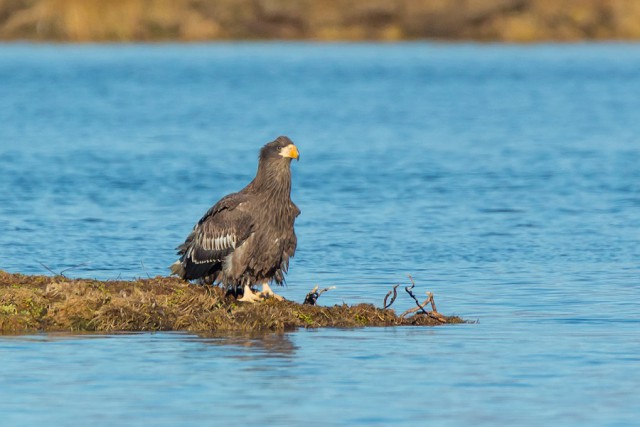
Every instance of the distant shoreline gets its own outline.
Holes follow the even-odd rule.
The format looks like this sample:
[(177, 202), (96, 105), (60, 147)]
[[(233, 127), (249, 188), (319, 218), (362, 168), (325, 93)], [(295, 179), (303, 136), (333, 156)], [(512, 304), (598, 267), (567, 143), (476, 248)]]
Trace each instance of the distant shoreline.
[(530, 47), (550, 45), (562, 46), (619, 45), (640, 45), (640, 40), (622, 40), (614, 39), (565, 41), (543, 40), (527, 42), (499, 41), (457, 40), (424, 39), (391, 41), (377, 40), (360, 40), (356, 41), (346, 40), (324, 41), (312, 40), (266, 39), (218, 40), (209, 40), (187, 41), (178, 40), (112, 41), (69, 41), (47, 40), (32, 40), (26, 39), (6, 40), (0, 39), (0, 46), (34, 46), (103, 47), (148, 46), (208, 46), (257, 45), (262, 44), (266, 46), (271, 44), (320, 46), (377, 45), (420, 45), (456, 47), (475, 46), (515, 46)]
[(427, 0), (218, 0), (127, 0), (105, 1), (67, 0), (0, 0), (0, 42), (96, 43), (221, 42), (299, 41), (318, 42), (358, 42), (371, 41), (386, 42), (413, 41), (493, 43), (497, 42), (524, 43), (611, 41), (640, 41), (640, 3), (626, 0), (573, 0), (562, 2), (551, 0), (492, 0), (476, 1), (454, 0), (433, 1)]

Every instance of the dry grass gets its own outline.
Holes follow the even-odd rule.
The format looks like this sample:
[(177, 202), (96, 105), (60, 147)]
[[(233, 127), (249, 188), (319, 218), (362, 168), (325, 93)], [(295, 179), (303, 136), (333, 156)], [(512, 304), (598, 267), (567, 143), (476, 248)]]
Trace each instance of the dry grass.
[(618, 39), (636, 40), (640, 38), (640, 2), (631, 0), (436, 0), (168, 0), (0, 0), (0, 39), (52, 40), (74, 42), (99, 41), (147, 41), (168, 40), (191, 41), (242, 39), (305, 39), (331, 41), (336, 40), (381, 40), (390, 41), (425, 38), (457, 40), (463, 39), (526, 42), (549, 40), (560, 41)]
[(304, 305), (289, 301), (270, 300), (259, 304), (238, 303), (233, 297), (225, 295), (222, 289), (189, 284), (174, 278), (159, 277), (132, 281), (103, 281), (80, 279), (70, 279), (60, 276), (32, 276), (8, 273), (0, 270), (0, 333), (15, 333), (33, 331), (162, 331), (175, 330), (199, 332), (222, 331), (252, 332), (257, 331), (283, 331), (302, 328), (422, 325), (426, 326), (464, 322), (460, 318), (443, 316), (439, 319), (421, 313), (408, 317), (397, 316), (392, 309), (377, 308), (370, 304), (338, 305), (331, 307)]

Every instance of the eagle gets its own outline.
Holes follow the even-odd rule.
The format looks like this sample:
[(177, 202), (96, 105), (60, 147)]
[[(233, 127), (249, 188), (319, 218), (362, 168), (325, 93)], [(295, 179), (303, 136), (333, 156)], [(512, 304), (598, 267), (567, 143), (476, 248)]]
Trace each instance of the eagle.
[[(266, 144), (260, 149), (257, 172), (253, 180), (240, 191), (223, 197), (205, 213), (182, 244), (176, 248), (180, 258), (170, 266), (171, 272), (185, 280), (198, 280), (203, 283), (223, 285), (234, 295), (243, 294), (239, 301), (256, 302), (271, 297), (281, 300), (282, 298), (271, 290), (269, 283), (284, 284), (290, 258), (294, 256), (297, 244), (294, 223), (301, 210), (291, 201), (291, 159), (299, 160), (299, 150), (287, 136), (281, 136)], [(262, 293), (253, 292), (252, 286), (262, 284)]]

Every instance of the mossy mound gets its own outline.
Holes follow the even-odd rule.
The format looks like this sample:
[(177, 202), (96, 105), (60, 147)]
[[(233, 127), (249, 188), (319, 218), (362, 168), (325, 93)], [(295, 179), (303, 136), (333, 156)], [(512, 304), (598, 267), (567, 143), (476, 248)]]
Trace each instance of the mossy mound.
[(167, 331), (171, 330), (192, 331), (282, 331), (300, 328), (386, 326), (420, 325), (425, 326), (464, 322), (460, 318), (420, 313), (409, 316), (397, 316), (394, 310), (378, 308), (370, 304), (323, 306), (302, 304), (272, 299), (256, 304), (241, 303), (220, 288), (190, 284), (175, 278), (159, 277), (129, 281), (103, 281), (84, 279), (69, 279), (62, 276), (34, 276), (8, 273), (0, 270), (0, 333), (17, 333), (35, 331), (98, 331), (102, 332), (125, 331)]

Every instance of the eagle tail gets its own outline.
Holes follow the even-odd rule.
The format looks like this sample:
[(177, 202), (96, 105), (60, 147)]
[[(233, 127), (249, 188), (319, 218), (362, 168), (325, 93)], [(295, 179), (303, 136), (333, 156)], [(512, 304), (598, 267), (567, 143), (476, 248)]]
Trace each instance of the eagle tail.
[(170, 265), (169, 268), (171, 271), (171, 275), (176, 275), (182, 278), (183, 279), (185, 279), (186, 275), (186, 271), (181, 261), (179, 260)]

